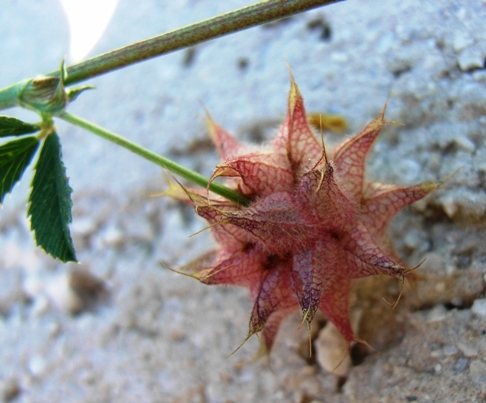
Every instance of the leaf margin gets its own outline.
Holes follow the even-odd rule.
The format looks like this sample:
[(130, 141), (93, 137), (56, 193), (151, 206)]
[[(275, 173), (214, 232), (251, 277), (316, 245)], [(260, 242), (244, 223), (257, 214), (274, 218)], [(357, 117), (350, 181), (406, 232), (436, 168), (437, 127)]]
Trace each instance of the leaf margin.
[(37, 132), (41, 130), (41, 127), (37, 124), (33, 124), (25, 122), (12, 116), (0, 115), (0, 138), (5, 137), (16, 136), (20, 136)]
[(72, 261), (77, 262), (74, 246), (69, 229), (69, 225), (72, 221), (71, 209), (73, 204), (71, 199), (72, 189), (69, 185), (64, 164), (62, 160), (62, 151), (59, 137), (56, 132), (52, 132), (44, 141), (35, 169), (35, 173), (31, 185), (32, 190), (28, 200), (29, 206), (27, 214), (30, 219), (30, 226), (37, 244), (48, 254), (64, 262)]
[(16, 184), (20, 181), (26, 169), (30, 164), (39, 146), (39, 140), (34, 136), (30, 136), (19, 139), (10, 141), (0, 146), (0, 205), (2, 204), (6, 195), (11, 193)]

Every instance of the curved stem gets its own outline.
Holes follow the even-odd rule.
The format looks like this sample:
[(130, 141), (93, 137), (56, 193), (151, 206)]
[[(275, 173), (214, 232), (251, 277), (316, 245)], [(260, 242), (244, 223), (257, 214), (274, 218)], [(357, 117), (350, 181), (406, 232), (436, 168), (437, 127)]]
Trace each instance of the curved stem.
[[(173, 161), (157, 154), (137, 144), (132, 142), (125, 138), (83, 119), (66, 112), (64, 112), (58, 116), (68, 122), (85, 129), (134, 153), (170, 171), (175, 174), (196, 184), (206, 188), (210, 179), (202, 175), (185, 167), (180, 165)], [(239, 193), (216, 182), (212, 182), (208, 187), (211, 191), (229, 200), (242, 205), (249, 205), (250, 200)]]

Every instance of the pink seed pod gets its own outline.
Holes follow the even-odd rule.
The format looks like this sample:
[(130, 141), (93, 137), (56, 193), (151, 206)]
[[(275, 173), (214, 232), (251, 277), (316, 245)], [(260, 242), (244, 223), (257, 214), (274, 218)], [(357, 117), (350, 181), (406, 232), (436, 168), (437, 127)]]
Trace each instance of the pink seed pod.
[[(243, 194), (253, 202), (248, 206), (239, 205), (217, 196), (208, 197), (202, 192), (189, 189), (185, 190), (198, 215), (206, 219), (219, 246), (184, 269), (192, 270), (191, 276), (206, 284), (238, 285), (249, 288), (254, 303), (247, 338), (259, 332), (263, 352), (269, 353), (282, 320), (296, 309), (301, 309), (304, 322), (311, 324), (318, 309), (334, 324), (348, 344), (359, 340), (352, 331), (348, 313), (350, 288), (353, 279), (377, 275), (393, 276), (401, 281), (414, 270), (403, 264), (394, 253), (387, 231), (388, 223), (399, 211), (437, 189), (442, 183), (426, 183), (405, 187), (367, 181), (365, 177), (366, 159), (379, 133), (388, 122), (384, 118), (385, 110), (359, 133), (345, 141), (328, 156), (323, 144), (309, 126), (302, 97), (292, 75), (286, 118), (272, 143), (261, 147), (243, 145), (208, 117), (209, 133), (223, 161), (215, 170), (211, 180), (220, 177), (228, 178), (227, 186)], [(180, 199), (182, 193), (167, 192)]]

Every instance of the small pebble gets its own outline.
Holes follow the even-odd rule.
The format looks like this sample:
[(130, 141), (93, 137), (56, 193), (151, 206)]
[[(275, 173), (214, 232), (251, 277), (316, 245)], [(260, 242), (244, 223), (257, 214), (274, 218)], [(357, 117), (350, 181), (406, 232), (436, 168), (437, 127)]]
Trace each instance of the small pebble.
[(31, 374), (36, 377), (40, 377), (44, 372), (46, 368), (46, 362), (43, 357), (39, 355), (35, 355), (30, 358), (30, 359), (28, 363), (28, 369)]
[(443, 353), (439, 350), (435, 350), (431, 352), (430, 355), (431, 357), (436, 358), (441, 356), (442, 354)]
[(42, 315), (46, 314), (49, 309), (49, 302), (48, 298), (44, 295), (39, 295), (35, 298), (34, 303), (32, 308), (32, 312), (34, 316), (39, 317), (44, 316)]
[(0, 398), (2, 402), (7, 402), (11, 401), (17, 397), (20, 393), (20, 387), (19, 383), (17, 379), (12, 377), (4, 380), (0, 380)]
[(421, 213), (425, 212), (427, 208), (429, 203), (428, 203), (427, 199), (422, 199), (417, 201), (410, 207), (414, 210)]
[(423, 239), (422, 233), (418, 230), (409, 230), (406, 234), (403, 239), (404, 242), (407, 247), (408, 248), (412, 250), (419, 249), (423, 249), (425, 245), (426, 247), (427, 241)]
[(486, 83), (486, 70), (477, 70), (472, 73), (472, 75), (474, 80), (478, 82), (485, 83)]
[(100, 236), (99, 243), (100, 248), (107, 247), (114, 247), (121, 246), (125, 240), (125, 236), (123, 232), (118, 227), (111, 226), (104, 231), (104, 233)]
[(448, 345), (444, 347), (444, 354), (448, 356), (456, 354), (459, 351), (457, 347), (453, 345)]
[(77, 218), (73, 221), (71, 230), (72, 230), (73, 235), (87, 236), (88, 235), (92, 234), (96, 231), (97, 225), (96, 221), (91, 217), (83, 217), (81, 218)]
[(459, 358), (456, 362), (453, 368), (453, 372), (455, 375), (459, 373), (464, 371), (467, 367), (468, 366), (469, 360), (468, 358)]
[(476, 357), (478, 354), (479, 353), (477, 348), (469, 344), (467, 344), (464, 342), (459, 342), (457, 345), (457, 346), (462, 353), (467, 357)]
[(460, 307), (462, 306), (464, 302), (461, 298), (457, 297), (455, 297), (451, 299), (450, 303), (455, 307)]
[(385, 53), (389, 53), (390, 50), (396, 42), (396, 38), (393, 32), (389, 32), (384, 35), (380, 37), (376, 45), (376, 51), (381, 54)]
[(452, 196), (444, 195), (446, 196), (441, 197), (440, 202), (442, 206), (443, 211), (446, 213), (449, 218), (453, 218), (455, 214), (456, 214), (458, 210), (458, 206), (455, 200)]
[(428, 322), (432, 322), (441, 321), (445, 319), (447, 312), (446, 308), (442, 305), (437, 305), (427, 313), (427, 320)]
[(458, 58), (458, 62), (459, 68), (463, 71), (469, 71), (477, 69), (482, 69), (484, 66), (484, 60), (482, 56), (472, 48), (467, 48), (460, 54)]
[(317, 361), (321, 367), (327, 371), (339, 376), (346, 376), (349, 372), (352, 365), (348, 350), (348, 345), (334, 325), (329, 322), (321, 332), (315, 343), (317, 352)]
[(462, 7), (457, 10), (456, 15), (458, 19), (464, 22), (468, 17), (468, 12), (466, 8)]
[(83, 303), (80, 297), (74, 292), (69, 283), (71, 277), (66, 273), (64, 273), (52, 279), (46, 284), (46, 290), (48, 295), (53, 302), (66, 313), (74, 314), (80, 312), (83, 307)]
[(49, 324), (49, 335), (52, 337), (57, 337), (62, 331), (62, 327), (60, 323), (56, 322)]
[(454, 140), (458, 147), (465, 151), (473, 153), (476, 148), (474, 143), (466, 137), (464, 136), (457, 136)]
[(452, 42), (452, 47), (455, 52), (459, 52), (466, 48), (470, 46), (474, 43), (474, 41), (467, 33), (459, 31), (455, 35)]
[(340, 63), (348, 62), (349, 58), (348, 54), (344, 53), (334, 52), (332, 52), (330, 56), (330, 57), (333, 62)]
[(474, 383), (478, 385), (482, 385), (486, 384), (486, 363), (481, 360), (477, 359), (476, 360), (472, 360), (470, 364), (469, 369), (473, 382)]
[(69, 279), (69, 285), (72, 290), (82, 297), (87, 297), (93, 299), (102, 294), (106, 290), (104, 282), (93, 274), (86, 268), (77, 268), (71, 271)]
[(486, 318), (486, 298), (482, 298), (484, 299), (476, 299), (473, 304), (471, 309), (473, 313), (474, 313), (485, 318)]

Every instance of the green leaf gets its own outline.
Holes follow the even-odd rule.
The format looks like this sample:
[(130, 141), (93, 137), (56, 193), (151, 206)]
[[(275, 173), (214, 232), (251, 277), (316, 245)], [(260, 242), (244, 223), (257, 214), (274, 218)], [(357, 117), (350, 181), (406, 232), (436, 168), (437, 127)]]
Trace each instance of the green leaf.
[(92, 85), (83, 85), (85, 86), (81, 86), (68, 89), (66, 91), (69, 101), (69, 102), (73, 102), (81, 93), (87, 90), (95, 89), (96, 87)]
[(15, 185), (21, 178), (26, 168), (30, 163), (38, 147), (39, 143), (38, 138), (31, 136), (22, 139), (14, 140), (0, 146), (0, 204), (2, 203), (6, 194), (10, 193)]
[(65, 167), (62, 161), (61, 145), (57, 133), (51, 133), (45, 141), (35, 168), (35, 173), (32, 183), (32, 190), (29, 200), (30, 204), (28, 214), (31, 218), (31, 228), (35, 233), (35, 237), (37, 244), (54, 257), (64, 262), (71, 261), (76, 261), (75, 252), (68, 226), (72, 221), (71, 211), (72, 205), (71, 196), (72, 190), (68, 183), (68, 179), (65, 174)]
[(0, 137), (17, 136), (36, 132), (40, 130), (40, 126), (27, 123), (15, 118), (7, 116), (0, 116)]

